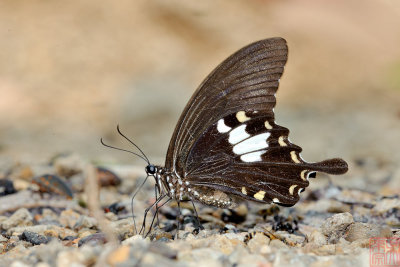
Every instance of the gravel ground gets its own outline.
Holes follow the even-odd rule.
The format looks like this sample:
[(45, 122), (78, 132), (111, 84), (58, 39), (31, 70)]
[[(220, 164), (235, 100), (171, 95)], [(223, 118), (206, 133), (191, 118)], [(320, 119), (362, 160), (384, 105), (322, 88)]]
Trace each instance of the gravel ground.
[[(234, 210), (220, 209), (197, 205), (200, 221), (204, 229), (200, 230), (191, 205), (183, 203), (180, 219), (176, 203), (170, 203), (161, 209), (152, 229), (148, 227), (155, 210), (150, 210), (145, 234), (137, 234), (132, 220), (130, 203), (132, 194), (144, 178), (142, 168), (129, 166), (110, 166), (96, 169), (75, 154), (55, 156), (47, 165), (13, 165), (1, 170), (3, 175), (2, 196), (0, 200), (0, 247), (1, 251), (0, 266), (221, 266), (286, 266), (295, 264), (299, 266), (369, 266), (370, 241), (372, 237), (400, 238), (400, 200), (399, 196), (400, 170), (386, 165), (385, 172), (379, 169), (371, 169), (365, 174), (365, 164), (374, 165), (370, 162), (356, 161), (351, 175), (366, 180), (373, 176), (375, 183), (369, 192), (354, 187), (351, 177), (347, 175), (334, 179), (348, 181), (349, 186), (333, 184), (328, 176), (317, 176), (313, 185), (302, 196), (302, 200), (292, 208), (243, 203)], [(136, 226), (141, 227), (144, 211), (155, 199), (152, 183), (148, 182), (133, 201)], [(181, 224), (177, 234), (176, 229), (178, 220)], [(100, 184), (100, 194), (95, 193)]]

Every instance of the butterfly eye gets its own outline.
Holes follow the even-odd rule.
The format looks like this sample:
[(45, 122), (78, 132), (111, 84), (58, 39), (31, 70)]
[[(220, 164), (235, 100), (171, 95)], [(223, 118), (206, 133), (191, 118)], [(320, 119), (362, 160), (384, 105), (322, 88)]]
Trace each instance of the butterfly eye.
[(148, 175), (152, 175), (156, 173), (156, 168), (155, 166), (150, 164), (151, 165), (146, 166), (146, 172)]

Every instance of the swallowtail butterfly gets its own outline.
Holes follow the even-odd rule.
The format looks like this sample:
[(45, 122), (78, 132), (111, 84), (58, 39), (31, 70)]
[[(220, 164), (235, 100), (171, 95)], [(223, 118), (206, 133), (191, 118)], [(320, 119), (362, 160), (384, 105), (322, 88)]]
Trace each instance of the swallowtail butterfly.
[(253, 43), (241, 49), (222, 62), (202, 83), (187, 104), (177, 124), (169, 145), (164, 167), (150, 164), (146, 167), (147, 175), (154, 177), (159, 186), (161, 195), (177, 201), (190, 200), (222, 208), (232, 208), (241, 200), (249, 200), (264, 203), (274, 203), (285, 206), (292, 206), (298, 202), (300, 193), (309, 185), (309, 178), (314, 178), (317, 171), (332, 174), (343, 174), (349, 168), (344, 160), (336, 158), (313, 163), (305, 162), (300, 155), (302, 148), (290, 142), (288, 138), (289, 130), (275, 123), (274, 117), (275, 95), (287, 60), (288, 52), (286, 41), (282, 38), (270, 38)]

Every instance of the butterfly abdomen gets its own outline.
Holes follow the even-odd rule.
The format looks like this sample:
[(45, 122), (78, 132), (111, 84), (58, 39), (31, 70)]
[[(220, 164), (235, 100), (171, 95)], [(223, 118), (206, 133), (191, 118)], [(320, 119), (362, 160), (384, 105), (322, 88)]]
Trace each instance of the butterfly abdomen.
[(214, 190), (209, 188), (196, 185), (192, 185), (189, 181), (181, 177), (175, 173), (169, 171), (164, 168), (158, 168), (159, 172), (156, 174), (156, 178), (160, 179), (169, 196), (177, 201), (194, 200), (202, 203), (206, 205), (214, 206), (222, 208), (232, 208), (237, 205), (234, 200), (227, 194), (219, 190)]

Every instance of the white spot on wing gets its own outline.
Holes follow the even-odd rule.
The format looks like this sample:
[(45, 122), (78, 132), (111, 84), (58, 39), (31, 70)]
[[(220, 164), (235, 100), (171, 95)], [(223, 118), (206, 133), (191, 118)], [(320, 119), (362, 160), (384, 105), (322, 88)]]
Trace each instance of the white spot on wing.
[(232, 128), (226, 125), (224, 121), (224, 119), (220, 119), (218, 122), (217, 127), (218, 132), (223, 133), (225, 133), (231, 130)]
[(270, 130), (271, 129), (273, 128), (268, 121), (265, 121), (264, 126), (265, 124), (265, 128)]
[(287, 145), (284, 141), (284, 137), (282, 136), (280, 136), (278, 140), (278, 141), (281, 147), (282, 146), (287, 146)]
[(274, 198), (273, 201), (275, 203), (279, 203), (280, 202), (278, 198)]
[(297, 163), (301, 163), (300, 162), (298, 158), (295, 151), (291, 151), (290, 154), (293, 161), (293, 162)]
[(250, 118), (246, 116), (246, 115), (245, 111), (240, 111), (236, 113), (236, 117), (239, 122), (244, 122), (248, 120), (250, 120)]
[(300, 172), (302, 173), (300, 175), (302, 180), (306, 181), (308, 179), (308, 175), (307, 174), (307, 179), (305, 178), (305, 174), (307, 171), (308, 170), (304, 170)]
[(245, 162), (255, 162), (262, 161), (261, 155), (267, 151), (265, 150), (260, 150), (262, 151), (258, 151), (251, 153), (245, 154), (240, 157), (241, 160)]
[(259, 200), (263, 200), (266, 193), (265, 191), (261, 191), (257, 192), (255, 195), (254, 193), (254, 198), (258, 199)]
[(289, 192), (292, 196), (293, 195), (294, 189), (299, 185), (292, 185), (291, 187), (290, 185)]
[(246, 125), (244, 124), (237, 127), (234, 129), (229, 133), (229, 138), (228, 140), (230, 144), (235, 144), (249, 137), (250, 135), (245, 131)]
[(263, 133), (254, 136), (238, 144), (233, 147), (233, 151), (234, 153), (239, 155), (258, 150), (268, 147), (267, 139), (272, 134), (268, 133)]
[(241, 190), (244, 195), (247, 195), (247, 191), (245, 187), (241, 187), (243, 188)]

